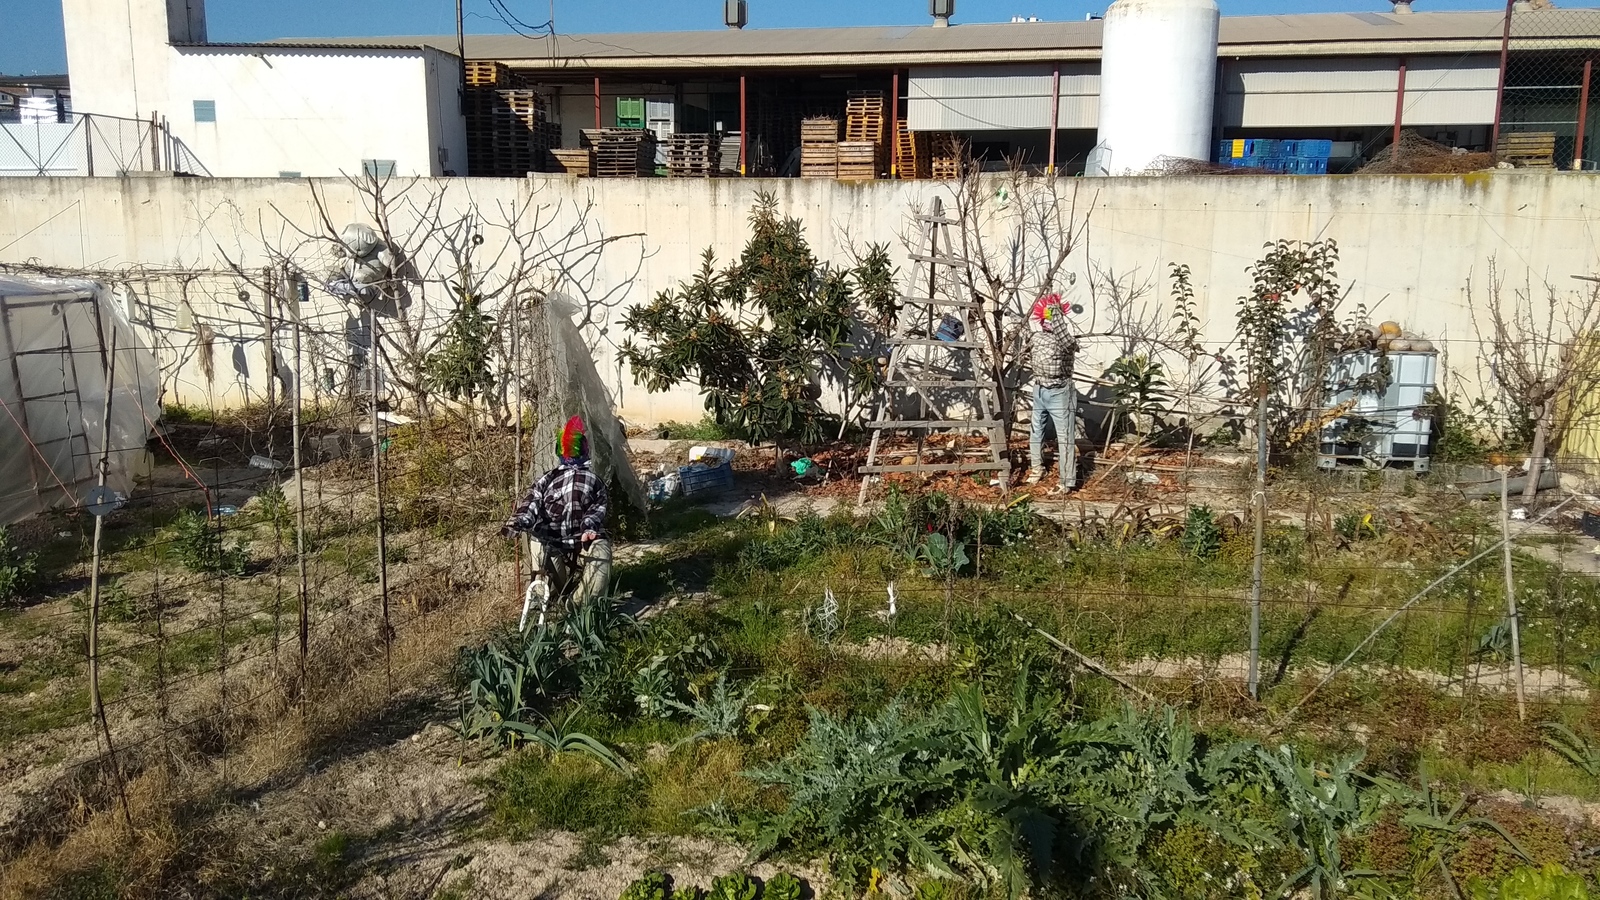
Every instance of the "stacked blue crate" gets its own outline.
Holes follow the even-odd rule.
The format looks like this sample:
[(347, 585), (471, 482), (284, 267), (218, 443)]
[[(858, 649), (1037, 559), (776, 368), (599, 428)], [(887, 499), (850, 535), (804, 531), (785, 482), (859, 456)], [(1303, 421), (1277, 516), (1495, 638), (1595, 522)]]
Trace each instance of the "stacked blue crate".
[(1333, 141), (1316, 139), (1283, 140), (1259, 138), (1220, 141), (1217, 146), (1217, 163), (1231, 167), (1260, 169), (1274, 173), (1311, 175), (1327, 173)]

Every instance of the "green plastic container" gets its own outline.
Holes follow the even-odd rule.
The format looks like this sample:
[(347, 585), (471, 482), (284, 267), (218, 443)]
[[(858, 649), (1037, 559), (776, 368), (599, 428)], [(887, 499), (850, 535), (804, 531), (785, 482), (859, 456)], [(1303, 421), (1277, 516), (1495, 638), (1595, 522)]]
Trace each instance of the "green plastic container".
[(616, 108), (617, 126), (625, 128), (643, 128), (645, 124), (645, 100), (641, 98), (618, 98)]

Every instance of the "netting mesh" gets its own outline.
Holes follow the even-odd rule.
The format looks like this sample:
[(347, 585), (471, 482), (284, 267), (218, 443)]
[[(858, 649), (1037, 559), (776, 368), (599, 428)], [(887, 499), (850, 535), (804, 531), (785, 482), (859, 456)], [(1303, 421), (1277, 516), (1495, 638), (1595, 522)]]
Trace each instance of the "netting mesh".
[(1413, 131), (1403, 131), (1399, 142), (1381, 149), (1368, 164), (1358, 171), (1362, 174), (1443, 174), (1472, 172), (1497, 167), (1498, 159), (1494, 153), (1464, 151), (1425, 138)]
[(1502, 157), (1521, 167), (1568, 169), (1593, 169), (1600, 157), (1589, 138), (1595, 111), (1592, 86), (1594, 51), (1584, 47), (1583, 35), (1593, 35), (1600, 24), (1600, 7), (1572, 8), (1567, 3), (1558, 8), (1548, 0), (1517, 0), (1508, 7), (1509, 27), (1503, 32), (1504, 68), (1495, 148)]

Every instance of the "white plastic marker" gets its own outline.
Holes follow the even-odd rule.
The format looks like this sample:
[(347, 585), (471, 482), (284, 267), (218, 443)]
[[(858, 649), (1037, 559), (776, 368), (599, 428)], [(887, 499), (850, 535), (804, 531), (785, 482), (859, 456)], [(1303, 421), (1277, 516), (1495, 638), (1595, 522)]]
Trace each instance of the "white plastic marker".
[(893, 620), (897, 613), (896, 594), (896, 584), (892, 581), (887, 584), (888, 605), (887, 610), (887, 615), (890, 620)]
[(548, 584), (543, 577), (536, 577), (529, 584), (525, 592), (524, 605), (519, 623), (519, 632), (524, 631), (534, 595), (536, 590), (540, 593), (540, 610), (537, 624), (540, 628), (545, 625), (550, 592)]

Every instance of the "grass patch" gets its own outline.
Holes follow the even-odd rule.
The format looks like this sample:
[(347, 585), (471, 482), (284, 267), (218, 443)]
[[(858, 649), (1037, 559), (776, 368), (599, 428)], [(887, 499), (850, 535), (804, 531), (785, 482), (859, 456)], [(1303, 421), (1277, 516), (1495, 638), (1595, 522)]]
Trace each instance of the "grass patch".
[(658, 427), (656, 431), (664, 440), (709, 441), (736, 439), (736, 435), (716, 422), (709, 415), (694, 423), (668, 422)]

